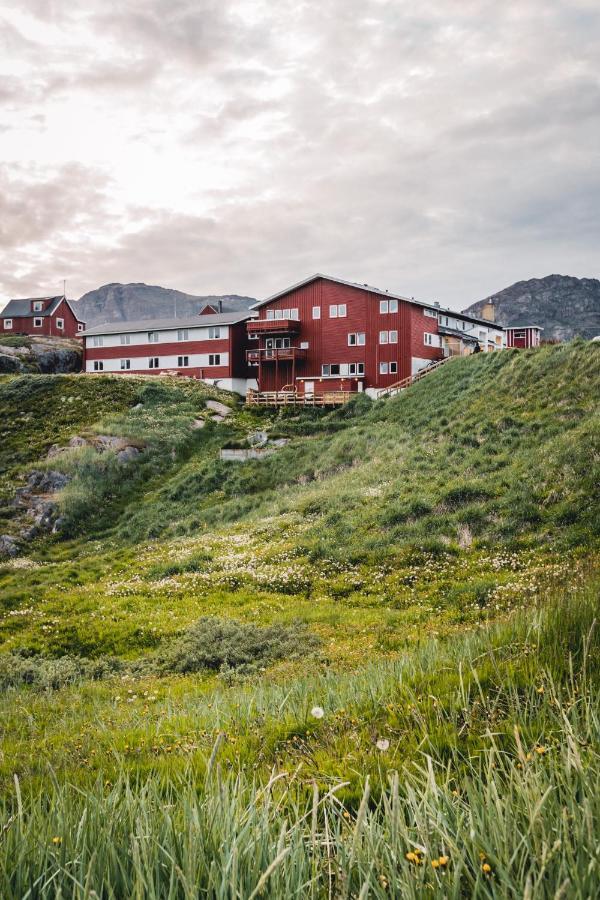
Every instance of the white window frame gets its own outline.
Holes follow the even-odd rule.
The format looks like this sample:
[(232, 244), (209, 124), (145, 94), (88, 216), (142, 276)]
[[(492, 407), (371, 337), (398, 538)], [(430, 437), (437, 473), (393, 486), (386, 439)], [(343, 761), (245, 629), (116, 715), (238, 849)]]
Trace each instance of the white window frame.
[(130, 370), (131, 368), (131, 359), (120, 359), (120, 369), (123, 371)]
[(358, 376), (364, 376), (364, 363), (349, 363), (349, 375)]
[(85, 326), (84, 325), (83, 323), (77, 323), (77, 330), (78, 332), (82, 332), (83, 331)]
[(32, 307), (32, 311), (35, 312), (39, 312), (43, 311), (43, 302), (41, 301), (34, 301)]
[(321, 318), (321, 307), (319, 306), (313, 306), (312, 309), (312, 318), (313, 320), (317, 320)]
[(216, 340), (221, 339), (221, 326), (213, 326), (209, 328), (209, 332), (208, 336), (209, 340)]
[(182, 356), (178, 356), (178, 367), (189, 367), (189, 357), (188, 355), (184, 355)]
[(185, 329), (179, 329), (177, 333), (177, 340), (180, 341), (188, 341), (189, 339), (189, 331), (186, 327)]
[(398, 311), (398, 300), (394, 298), (390, 298), (389, 301), (389, 313), (397, 313)]
[(33, 327), (36, 328), (41, 328), (43, 325), (43, 318), (39, 317), (34, 317), (33, 323)]
[(384, 345), (389, 343), (389, 332), (385, 330), (379, 332), (379, 343), (380, 345)]
[(220, 352), (215, 354), (209, 354), (209, 359), (208, 366), (213, 367), (221, 366), (221, 356)]
[(359, 332), (355, 333), (348, 333), (348, 346), (364, 346), (366, 342), (366, 333)]
[(93, 361), (93, 367), (94, 371), (103, 371), (104, 369), (104, 361), (100, 360), (97, 360)]
[(381, 375), (385, 375), (389, 374), (389, 363), (386, 361), (380, 361), (379, 366), (379, 374)]
[(387, 314), (389, 311), (389, 300), (387, 299), (381, 299), (379, 303), (379, 308), (380, 314)]
[(424, 344), (426, 346), (434, 347), (438, 345), (434, 342), (434, 338), (438, 336), (432, 333), (425, 332), (423, 336)]
[(398, 342), (398, 331), (396, 330), (390, 330), (389, 333), (389, 343), (393, 344), (397, 344)]
[(103, 336), (93, 336), (92, 339), (92, 346), (95, 347), (102, 347), (103, 345)]
[(13, 322), (12, 318), (8, 318), (4, 319), (4, 329), (7, 330), (11, 330), (13, 326)]
[(160, 358), (158, 357), (150, 357), (152, 358), (148, 358), (148, 368), (151, 369), (156, 369), (160, 368)]
[(342, 318), (347, 316), (347, 304), (344, 303), (340, 304), (330, 304), (329, 309), (329, 318)]
[(275, 316), (274, 310), (270, 309), (266, 311), (266, 319), (268, 320), (272, 320), (276, 317)]
[(397, 374), (398, 370), (398, 363), (395, 361), (390, 361), (389, 366), (389, 374)]
[(159, 341), (159, 332), (157, 331), (149, 331), (147, 336), (148, 338), (148, 343), (158, 343)]
[(60, 330), (64, 330), (64, 318), (56, 318), (56, 327)]
[(424, 315), (430, 317), (438, 319), (438, 312), (432, 309), (426, 308), (424, 310)]
[(131, 342), (131, 336), (128, 334), (121, 334), (120, 337), (120, 344), (123, 345), (129, 345)]

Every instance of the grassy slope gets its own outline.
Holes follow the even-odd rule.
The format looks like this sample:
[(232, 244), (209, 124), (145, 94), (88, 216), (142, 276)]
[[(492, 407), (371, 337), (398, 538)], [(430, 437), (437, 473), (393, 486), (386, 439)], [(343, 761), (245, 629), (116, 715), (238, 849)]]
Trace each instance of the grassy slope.
[[(350, 878), (356, 894), (366, 882), (373, 896), (385, 896), (386, 882), (397, 895), (421, 897), (427, 883), (434, 896), (474, 892), (482, 896), (521, 894), (529, 878), (536, 896), (550, 896), (568, 877), (574, 897), (592, 895), (598, 882), (597, 849), (584, 837), (595, 829), (599, 812), (593, 798), (598, 769), (598, 708), (597, 633), (591, 625), (599, 610), (597, 573), (600, 361), (597, 346), (576, 344), (529, 353), (508, 353), (456, 361), (396, 400), (323, 416), (267, 419), (269, 427), (298, 438), (264, 462), (228, 467), (217, 460), (217, 447), (258, 424), (250, 413), (238, 411), (232, 424), (191, 432), (190, 423), (204, 402), (200, 395), (180, 396), (172, 385), (144, 403), (154, 425), (134, 423), (133, 433), (150, 447), (143, 473), (122, 486), (75, 456), (69, 462), (80, 501), (67, 506), (79, 536), (34, 548), (29, 562), (5, 565), (1, 573), (3, 645), (59, 653), (140, 655), (206, 612), (265, 623), (302, 618), (324, 639), (323, 660), (280, 664), (262, 677), (240, 685), (210, 676), (86, 683), (44, 696), (24, 690), (12, 695), (1, 711), (0, 773), (7, 782), (16, 770), (26, 790), (45, 789), (47, 763), (62, 777), (90, 786), (97, 775), (109, 784), (93, 787), (85, 803), (99, 812), (97, 840), (105, 841), (113, 885), (123, 878), (125, 895), (158, 878), (157, 896), (182, 896), (143, 863), (119, 868), (115, 861), (129, 855), (127, 798), (115, 814), (115, 834), (102, 832), (103, 810), (118, 808), (124, 771), (151, 778), (142, 808), (149, 817), (145, 835), (185, 862), (188, 883), (224, 879), (214, 896), (230, 896), (231, 860), (214, 850), (240, 841), (241, 858), (255, 858), (246, 841), (252, 807), (263, 815), (258, 869), (239, 864), (245, 897), (277, 853), (281, 815), (252, 798), (251, 784), (226, 785), (230, 813), (194, 863), (175, 842), (177, 806), (169, 825), (153, 792), (178, 777), (177, 792), (189, 802), (218, 734), (220, 764), (235, 777), (240, 766), (266, 780), (273, 765), (296, 773), (280, 800), (290, 818), (294, 865), (281, 866), (267, 892), (290, 895), (311, 878), (315, 895), (325, 892), (328, 878)], [(23, 841), (14, 875), (52, 870), (62, 849), (52, 848), (50, 833), (65, 834), (65, 857), (96, 863), (68, 825), (80, 802), (62, 788), (49, 817), (43, 803), (26, 811), (31, 835)], [(145, 385), (118, 383), (133, 394), (113, 399), (109, 419), (105, 405), (61, 430), (59, 440), (85, 427), (117, 432), (133, 428), (130, 412)], [(389, 770), (401, 772), (402, 823), (385, 807), (372, 808), (364, 835), (358, 806), (367, 773), (375, 796), (384, 790)], [(348, 809), (322, 799), (317, 816), (299, 817), (313, 777), (324, 792), (341, 778), (349, 784), (339, 792)], [(411, 844), (453, 858), (448, 878), (403, 860)], [(332, 874), (321, 854), (311, 867), (301, 847), (312, 837), (326, 845), (325, 818), (342, 871)], [(108, 478), (107, 514), (88, 516), (83, 498), (102, 492)], [(40, 421), (29, 420), (36, 448), (58, 440)], [(550, 595), (560, 607), (546, 616), (536, 613)], [(37, 382), (17, 379), (1, 386), (24, 391)], [(582, 803), (588, 819), (579, 836), (573, 831)], [(89, 380), (62, 378), (58, 394)], [(314, 703), (325, 708), (323, 721), (309, 715)], [(493, 875), (483, 872), (480, 851), (491, 861)], [(194, 841), (208, 839), (208, 826), (199, 825)], [(391, 741), (388, 751), (377, 750), (378, 737)], [(164, 444), (166, 422), (179, 421)], [(595, 634), (584, 663), (584, 643)], [(515, 821), (527, 840), (515, 839)]]

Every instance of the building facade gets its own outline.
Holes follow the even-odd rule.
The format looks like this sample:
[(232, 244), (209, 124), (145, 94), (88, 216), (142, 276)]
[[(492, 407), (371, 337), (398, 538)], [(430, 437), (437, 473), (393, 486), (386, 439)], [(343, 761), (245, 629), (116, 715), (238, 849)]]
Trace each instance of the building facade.
[(207, 312), (191, 318), (110, 323), (88, 329), (83, 332), (84, 350), (84, 371), (88, 373), (159, 374), (171, 373), (198, 378), (222, 388), (244, 394), (248, 389), (256, 386), (254, 375), (246, 360), (248, 342), (246, 323), (253, 313), (247, 311), (216, 314)]
[(21, 299), (11, 299), (0, 315), (3, 334), (74, 338), (79, 337), (85, 329), (85, 323), (79, 318), (72, 305), (63, 295), (52, 297)]
[(520, 325), (518, 324), (509, 326), (504, 329), (506, 336), (506, 346), (510, 348), (528, 349), (540, 346), (541, 342), (541, 333), (544, 329), (536, 325)]
[(477, 347), (484, 351), (500, 349), (505, 345), (503, 328), (495, 323), (383, 291), (365, 284), (361, 285), (317, 274), (254, 305), (258, 318), (247, 321), (249, 344), (247, 358), (261, 392), (288, 390), (307, 395), (337, 391), (365, 391), (374, 393), (416, 373), (430, 364), (447, 356), (472, 352)]

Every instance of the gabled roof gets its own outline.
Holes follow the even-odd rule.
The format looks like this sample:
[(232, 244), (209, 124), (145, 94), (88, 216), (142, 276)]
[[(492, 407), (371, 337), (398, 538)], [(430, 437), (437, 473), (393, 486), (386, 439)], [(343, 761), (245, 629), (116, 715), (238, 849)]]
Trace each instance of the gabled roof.
[(92, 336), (160, 330), (175, 330), (193, 327), (205, 327), (213, 325), (232, 325), (255, 317), (251, 311), (241, 311), (217, 314), (199, 314), (193, 317), (162, 319), (152, 319), (137, 321), (123, 321), (107, 323), (87, 329), (78, 336)]
[(479, 324), (484, 324), (489, 327), (493, 327), (502, 330), (502, 326), (479, 317), (442, 307), (433, 301), (429, 303), (411, 298), (374, 287), (365, 283), (363, 284), (348, 281), (320, 273), (317, 273), (267, 298), (252, 305), (251, 309), (257, 309), (283, 296), (316, 280), (321, 279), (375, 294), (383, 298), (391, 298), (403, 301), (420, 307), (429, 309)]
[[(63, 295), (51, 297), (41, 297), (22, 299), (11, 299), (1, 313), (2, 317), (29, 317), (34, 315), (37, 317), (46, 317), (52, 315), (64, 298)], [(44, 310), (33, 312), (31, 304), (36, 301), (43, 301), (47, 303), (51, 301)]]
[(528, 328), (537, 329), (541, 331), (544, 330), (541, 326), (529, 323), (527, 320), (518, 320), (505, 326), (504, 325), (504, 330), (521, 329), (526, 329)]

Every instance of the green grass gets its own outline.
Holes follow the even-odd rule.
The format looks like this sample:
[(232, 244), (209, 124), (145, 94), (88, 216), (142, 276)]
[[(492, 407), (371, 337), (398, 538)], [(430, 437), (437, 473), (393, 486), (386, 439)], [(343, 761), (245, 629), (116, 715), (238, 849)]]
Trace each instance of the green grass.
[[(73, 476), (60, 499), (66, 524), (64, 535), (39, 538), (21, 558), (0, 564), (0, 675), (7, 686), (16, 670), (41, 673), (32, 686), (8, 688), (0, 705), (0, 781), (4, 789), (4, 827), (0, 820), (0, 895), (42, 897), (217, 897), (292, 896), (589, 897), (598, 893), (598, 762), (600, 461), (600, 347), (577, 342), (535, 351), (482, 355), (453, 361), (396, 399), (373, 404), (363, 396), (339, 411), (253, 411), (198, 383), (178, 380), (27, 376), (0, 380), (2, 490), (6, 498), (30, 468), (52, 465)], [(44, 462), (50, 444), (66, 444), (72, 435), (118, 435), (144, 451), (135, 462), (122, 467), (113, 453), (75, 450)], [(291, 442), (260, 462), (223, 463), (218, 452), (262, 428)], [(199, 654), (185, 643), (203, 617), (233, 620), (222, 652), (215, 636)], [(259, 655), (255, 635), (294, 635), (296, 627), (315, 641)], [(233, 404), (228, 422), (193, 428), (210, 395)], [(163, 665), (175, 649), (201, 663), (199, 671)], [(14, 513), (6, 507), (1, 531), (17, 527)], [(422, 865), (404, 856), (417, 847), (423, 851)]]

